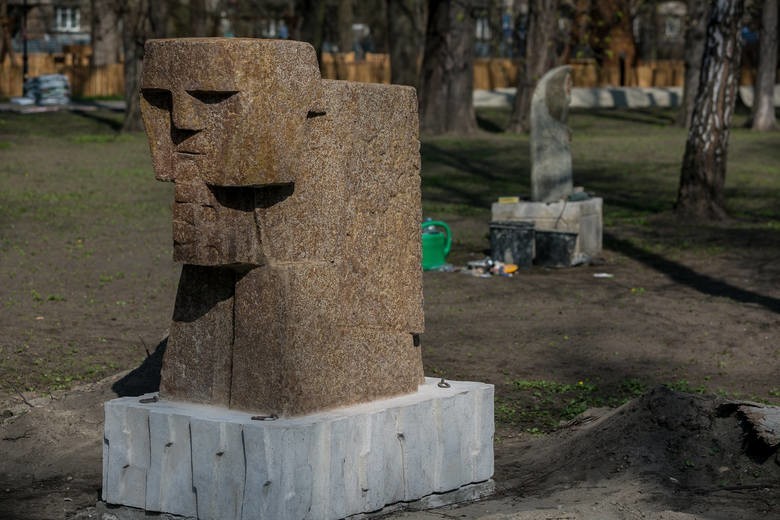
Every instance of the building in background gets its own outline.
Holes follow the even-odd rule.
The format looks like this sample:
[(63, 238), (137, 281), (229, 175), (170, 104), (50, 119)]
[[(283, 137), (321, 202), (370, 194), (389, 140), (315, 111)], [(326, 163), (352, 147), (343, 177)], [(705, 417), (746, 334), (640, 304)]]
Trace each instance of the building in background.
[(7, 0), (7, 7), (14, 52), (23, 53), (25, 31), (23, 29), (23, 23), (26, 14), (26, 32), (28, 53), (59, 54), (74, 46), (86, 46), (91, 44), (91, 8), (89, 0)]

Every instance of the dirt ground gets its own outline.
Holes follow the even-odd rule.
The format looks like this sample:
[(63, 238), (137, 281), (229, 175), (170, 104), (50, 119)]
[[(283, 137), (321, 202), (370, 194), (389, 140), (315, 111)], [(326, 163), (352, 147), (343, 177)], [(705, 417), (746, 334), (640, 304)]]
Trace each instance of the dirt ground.
[[(720, 406), (725, 398), (780, 403), (780, 228), (776, 221), (748, 220), (692, 225), (661, 212), (636, 225), (626, 222), (605, 228), (605, 254), (596, 264), (568, 269), (530, 268), (512, 277), (477, 278), (460, 273), (429, 272), (424, 275), (426, 331), (421, 340), (426, 374), (496, 385), (496, 479), (501, 498), (514, 512), (492, 518), (708, 518), (780, 518), (780, 466), (776, 452), (756, 450), (736, 413)], [(81, 216), (75, 193), (88, 193), (96, 179), (57, 176), (63, 194), (44, 203), (68, 207), (67, 219), (50, 217), (47, 205), (25, 206), (45, 178), (30, 165), (63, 155), (56, 168), (70, 169), (66, 158), (73, 143), (30, 137), (50, 150), (46, 160), (14, 144), (2, 151), (5, 164), (19, 164), (18, 173), (7, 174), (21, 195), (5, 204), (0, 243), (0, 348), (0, 518), (89, 518), (101, 485), (102, 403), (115, 396), (150, 389), (121, 383), (126, 369), (143, 366), (153, 387), (156, 349), (167, 333), (179, 270), (170, 259), (169, 188), (152, 182), (147, 158), (127, 170), (112, 172), (115, 191), (125, 198), (122, 207), (100, 206)], [(455, 266), (485, 256), (487, 216), (443, 213), (458, 239), (450, 259)], [(110, 168), (119, 153), (146, 154), (141, 136), (124, 143), (81, 142), (82, 154), (98, 172)], [(445, 518), (466, 517), (467, 508), (440, 513)]]
[[(718, 414), (717, 398), (709, 394), (680, 394), (656, 385), (663, 382), (690, 391), (728, 389), (728, 394), (776, 401), (778, 383), (778, 277), (755, 254), (750, 257), (765, 270), (747, 267), (745, 258), (710, 258), (701, 264), (660, 263), (656, 257), (634, 259), (615, 238), (602, 264), (562, 270), (532, 269), (511, 278), (478, 278), (459, 273), (425, 273), (426, 329), (422, 344), (427, 374), (495, 383), (497, 396), (496, 479), (503, 497), (513, 497), (517, 518), (652, 518), (651, 513), (668, 511), (694, 515), (657, 518), (780, 518), (780, 463), (774, 451), (756, 459), (735, 414)], [(120, 375), (77, 389), (40, 397), (22, 392), (3, 398), (0, 446), (4, 455), (0, 476), (0, 507), (8, 518), (65, 518), (90, 514), (101, 484), (102, 402), (120, 393), (135, 393), (149, 388), (123, 388)], [(516, 384), (525, 381), (569, 382), (573, 387), (589, 385), (588, 395), (574, 394), (575, 404), (616, 404), (613, 399), (644, 393), (616, 411), (591, 410), (559, 428), (549, 423), (566, 413), (550, 417), (550, 410), (566, 410), (571, 393), (564, 398), (540, 385)], [(95, 323), (107, 337), (117, 333), (110, 324)], [(115, 288), (115, 298), (134, 298), (130, 287), (126, 296)], [(574, 516), (550, 516), (550, 507)], [(595, 273), (610, 273), (613, 278), (595, 278)], [(160, 317), (159, 335), (163, 335), (165, 316)], [(544, 408), (544, 415), (522, 413)], [(464, 259), (479, 252), (460, 251)]]

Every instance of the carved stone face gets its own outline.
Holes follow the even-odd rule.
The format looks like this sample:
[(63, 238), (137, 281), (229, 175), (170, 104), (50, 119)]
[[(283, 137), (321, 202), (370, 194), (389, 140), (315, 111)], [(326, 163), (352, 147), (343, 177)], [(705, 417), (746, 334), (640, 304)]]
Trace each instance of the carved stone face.
[(246, 238), (257, 235), (252, 214), (255, 188), (294, 183), (308, 113), (314, 111), (320, 85), (319, 69), (313, 47), (304, 43), (249, 39), (197, 38), (193, 39), (151, 40), (146, 43), (141, 89), (141, 110), (149, 139), (156, 178), (177, 183), (174, 207), (174, 259), (198, 265), (218, 265), (259, 262), (257, 240)]
[(271, 40), (200, 38), (196, 39), (150, 40), (145, 47), (144, 69), (141, 84), (141, 108), (150, 142), (156, 175), (161, 180), (185, 180), (198, 179), (212, 185), (227, 186), (256, 186), (293, 182), (297, 150), (307, 115), (315, 102), (320, 77), (315, 53), (310, 45)]

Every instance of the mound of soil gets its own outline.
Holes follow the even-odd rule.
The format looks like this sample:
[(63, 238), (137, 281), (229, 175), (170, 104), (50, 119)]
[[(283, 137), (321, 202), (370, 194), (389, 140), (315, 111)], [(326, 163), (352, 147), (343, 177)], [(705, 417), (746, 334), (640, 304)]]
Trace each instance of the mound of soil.
[(499, 447), (498, 471), (507, 481), (507, 493), (525, 496), (556, 496), (557, 501), (572, 496), (572, 490), (579, 489), (578, 500), (596, 500), (598, 495), (616, 497), (624, 504), (643, 504), (638, 510), (652, 511), (671, 510), (692, 513), (707, 513), (707, 518), (780, 518), (780, 457), (775, 437), (758, 423), (758, 418), (778, 413), (776, 408), (720, 399), (716, 397), (675, 392), (665, 387), (658, 387), (616, 409), (595, 409), (578, 416), (565, 427), (551, 435), (526, 441), (516, 446)]

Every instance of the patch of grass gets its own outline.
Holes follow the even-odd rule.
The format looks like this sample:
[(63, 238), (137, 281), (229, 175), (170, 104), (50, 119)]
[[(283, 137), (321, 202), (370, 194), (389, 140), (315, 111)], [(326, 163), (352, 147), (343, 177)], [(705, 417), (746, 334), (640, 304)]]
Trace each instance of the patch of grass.
[(105, 95), (103, 96), (81, 96), (71, 98), (75, 101), (87, 102), (90, 101), (123, 101), (125, 96), (119, 95)]
[(664, 387), (665, 386), (670, 389), (679, 392), (692, 393), (705, 394), (708, 390), (705, 385), (694, 386), (688, 381), (684, 379), (681, 379), (673, 382), (664, 383)]
[(569, 383), (547, 380), (515, 380), (509, 382), (509, 389), (495, 400), (495, 416), (498, 423), (519, 426), (529, 433), (541, 433), (554, 430), (562, 423), (570, 420), (590, 408), (620, 405), (631, 399), (640, 395), (646, 390), (646, 386), (637, 379), (629, 378), (610, 388), (600, 388), (592, 382), (585, 380)]
[(115, 273), (111, 274), (107, 273), (104, 274), (100, 274), (98, 280), (101, 287), (115, 280), (119, 280), (124, 278), (125, 276), (124, 272), (120, 272)]
[(66, 140), (75, 135), (97, 135), (101, 134), (116, 135), (117, 130), (121, 125), (123, 114), (102, 110), (91, 112), (80, 113), (64, 111), (30, 114), (4, 113), (0, 119), (3, 123), (0, 127), (0, 140), (4, 140), (6, 136), (11, 137), (10, 141), (17, 142), (19, 138), (32, 136), (51, 137)]
[(117, 141), (118, 135), (114, 134), (84, 134), (82, 135), (77, 135), (72, 137), (72, 141), (79, 144), (90, 143), (104, 143)]
[(423, 215), (439, 215), (444, 214), (461, 216), (465, 217), (478, 216), (488, 216), (490, 211), (483, 208), (478, 208), (465, 204), (430, 203), (423, 202)]

